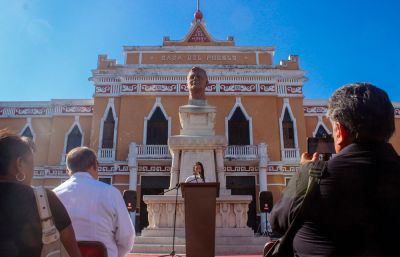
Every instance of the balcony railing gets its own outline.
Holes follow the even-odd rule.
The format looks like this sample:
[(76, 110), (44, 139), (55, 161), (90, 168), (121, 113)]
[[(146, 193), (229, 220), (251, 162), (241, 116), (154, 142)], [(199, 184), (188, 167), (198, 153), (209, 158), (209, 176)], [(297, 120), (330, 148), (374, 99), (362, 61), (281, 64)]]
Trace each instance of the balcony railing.
[(169, 151), (168, 145), (137, 145), (137, 158), (144, 159), (170, 159), (171, 155)]
[(66, 158), (67, 154), (63, 153), (61, 157), (61, 160), (60, 165), (64, 165), (66, 162)]
[(240, 159), (244, 160), (251, 159), (258, 159), (258, 147), (255, 145), (229, 145), (225, 150), (225, 158), (232, 159)]
[(98, 158), (100, 162), (113, 162), (115, 159), (115, 149), (111, 148), (100, 148), (98, 151)]
[(285, 161), (298, 161), (300, 159), (299, 150), (298, 148), (286, 148), (281, 151), (282, 155), (282, 160)]

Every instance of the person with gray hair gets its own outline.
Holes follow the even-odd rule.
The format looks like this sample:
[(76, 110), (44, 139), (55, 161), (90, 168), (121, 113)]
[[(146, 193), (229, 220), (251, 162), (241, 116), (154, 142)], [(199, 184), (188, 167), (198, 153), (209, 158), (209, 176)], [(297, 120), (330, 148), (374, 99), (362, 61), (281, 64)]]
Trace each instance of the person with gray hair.
[(68, 172), (70, 178), (59, 186), (53, 190), (60, 199), (66, 208), (71, 218), (73, 227), (75, 231), (77, 240), (92, 241), (100, 241), (106, 246), (109, 257), (122, 257), (129, 253), (132, 248), (135, 234), (134, 228), (128, 212), (121, 194), (115, 187), (106, 184), (97, 180), (98, 174), (98, 163), (96, 155), (94, 151), (87, 147), (78, 147), (73, 149), (67, 154), (66, 163)]
[[(400, 220), (397, 216), (400, 212), (400, 157), (388, 141), (395, 131), (394, 116), (394, 109), (387, 94), (381, 89), (369, 83), (353, 83), (337, 89), (329, 100), (327, 116), (332, 124), (335, 149), (337, 154), (327, 162), (327, 168), (317, 188), (313, 193), (310, 201), (301, 214), (301, 226), (298, 227), (293, 239), (293, 252), (295, 256), (398, 256), (397, 238), (396, 234), (400, 231)], [(300, 179), (308, 176), (308, 170), (302, 170), (292, 178), (281, 199), (274, 207), (271, 214), (271, 223), (274, 231), (282, 234), (286, 231), (300, 204), (302, 195), (294, 196), (288, 192), (293, 192), (300, 188), (307, 188), (308, 179)], [(305, 164), (318, 159), (318, 153), (310, 156), (306, 152), (302, 156), (301, 164)]]

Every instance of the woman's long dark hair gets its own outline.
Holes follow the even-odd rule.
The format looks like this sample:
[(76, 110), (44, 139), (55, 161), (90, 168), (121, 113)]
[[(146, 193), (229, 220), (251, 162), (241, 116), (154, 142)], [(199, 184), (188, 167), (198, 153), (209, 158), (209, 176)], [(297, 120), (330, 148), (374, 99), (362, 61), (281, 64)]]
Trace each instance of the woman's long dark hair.
[(196, 162), (194, 166), (199, 165), (201, 167), (200, 176), (203, 181), (204, 182), (205, 182), (204, 169), (204, 168), (201, 162)]

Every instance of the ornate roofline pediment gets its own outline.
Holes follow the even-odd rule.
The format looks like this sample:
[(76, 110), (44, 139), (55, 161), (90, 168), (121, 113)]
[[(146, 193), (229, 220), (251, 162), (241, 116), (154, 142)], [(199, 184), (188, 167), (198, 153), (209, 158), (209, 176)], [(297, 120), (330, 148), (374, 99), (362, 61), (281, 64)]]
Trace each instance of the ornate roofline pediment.
[(211, 35), (206, 28), (205, 23), (202, 19), (202, 13), (200, 19), (196, 18), (196, 12), (195, 14), (195, 18), (192, 23), (192, 27), (183, 40), (172, 40), (168, 37), (164, 37), (163, 42), (163, 46), (191, 46), (195, 45), (208, 46), (233, 46), (235, 45), (233, 36), (229, 36), (227, 40), (215, 40)]

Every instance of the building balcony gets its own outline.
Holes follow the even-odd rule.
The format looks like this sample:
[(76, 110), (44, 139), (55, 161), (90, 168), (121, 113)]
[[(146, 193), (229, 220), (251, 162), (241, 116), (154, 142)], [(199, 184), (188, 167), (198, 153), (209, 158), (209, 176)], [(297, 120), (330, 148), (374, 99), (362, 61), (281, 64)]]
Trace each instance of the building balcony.
[(99, 162), (111, 162), (115, 161), (115, 149), (111, 148), (100, 148), (98, 151), (98, 158)]
[(286, 148), (282, 150), (281, 149), (282, 161), (299, 161), (300, 159), (299, 149), (297, 148)]
[(171, 156), (168, 145), (137, 145), (137, 158), (140, 159), (171, 159)]
[(258, 153), (258, 146), (256, 145), (229, 145), (225, 150), (225, 159), (249, 160), (254, 160), (259, 158)]
[[(225, 159), (249, 160), (253, 160), (258, 159), (258, 146), (254, 145), (230, 145), (225, 150)], [(172, 159), (169, 149), (168, 145), (137, 145), (137, 159)]]

